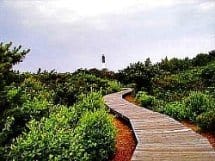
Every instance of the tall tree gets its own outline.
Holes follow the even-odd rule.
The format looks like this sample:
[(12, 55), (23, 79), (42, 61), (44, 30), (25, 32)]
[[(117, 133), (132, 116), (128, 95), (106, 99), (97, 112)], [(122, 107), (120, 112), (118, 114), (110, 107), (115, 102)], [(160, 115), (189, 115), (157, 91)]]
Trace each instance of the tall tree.
[(150, 58), (147, 58), (145, 61), (145, 66), (147, 67), (152, 66), (152, 62), (151, 62)]
[(9, 84), (14, 81), (11, 78), (14, 74), (12, 70), (13, 65), (14, 65), (22, 61), (26, 55), (30, 50), (31, 49), (25, 50), (21, 50), (22, 46), (20, 45), (17, 47), (12, 48), (12, 42), (8, 43), (5, 43), (1, 42), (0, 45), (0, 111), (1, 111), (5, 108), (1, 107), (5, 105), (5, 97), (4, 99), (5, 94), (4, 90), (5, 86), (9, 85)]

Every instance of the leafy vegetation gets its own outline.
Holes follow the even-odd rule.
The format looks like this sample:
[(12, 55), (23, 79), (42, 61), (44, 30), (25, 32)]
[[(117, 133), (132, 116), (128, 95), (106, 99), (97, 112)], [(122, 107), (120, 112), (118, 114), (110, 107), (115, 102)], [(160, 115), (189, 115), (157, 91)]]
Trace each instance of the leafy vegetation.
[(215, 111), (214, 109), (212, 110), (207, 111), (209, 112), (205, 112), (197, 116), (196, 121), (199, 127), (204, 130), (212, 130), (212, 132), (215, 128)]
[(75, 130), (75, 136), (76, 142), (75, 142), (78, 146), (82, 146), (84, 148), (80, 151), (81, 150), (76, 150), (75, 153), (80, 152), (77, 156), (74, 156), (74, 160), (83, 160), (79, 158), (83, 158), (86, 160), (107, 160), (110, 155), (114, 153), (115, 147), (115, 129), (112, 124), (111, 118), (109, 117), (105, 111), (101, 110), (95, 112), (94, 113), (90, 112), (85, 113), (83, 117), (81, 118), (78, 126)]
[[(85, 102), (80, 101), (74, 108), (68, 108), (65, 106), (54, 106), (51, 113), (49, 117), (43, 117), (40, 121), (32, 120), (27, 125), (29, 131), (18, 137), (15, 142), (11, 146), (11, 150), (7, 158), (14, 160), (83, 160), (95, 160), (97, 157), (100, 160), (105, 160), (114, 152), (115, 142), (115, 129), (112, 124), (111, 118), (110, 117), (105, 110), (101, 95), (95, 93), (89, 95), (82, 101), (89, 100)], [(80, 107), (82, 111), (80, 114)], [(90, 105), (88, 101), (91, 101)]]
[(214, 101), (209, 95), (201, 93), (202, 92), (191, 92), (189, 96), (184, 100), (185, 104), (189, 111), (190, 115), (190, 119), (194, 121), (195, 121), (197, 116), (214, 108), (214, 103), (215, 103)]
[(147, 95), (147, 93), (143, 91), (139, 91), (136, 96), (136, 99), (139, 103), (140, 101), (141, 106), (150, 108), (151, 107), (152, 107), (153, 100), (155, 99), (153, 96)]
[(163, 110), (164, 113), (179, 120), (187, 119), (188, 111), (186, 108), (185, 104), (183, 102), (179, 102), (178, 101), (174, 102), (171, 102), (166, 104)]
[(144, 107), (146, 107), (159, 112), (164, 113), (179, 120), (187, 119), (195, 123), (203, 130), (215, 130), (214, 126), (214, 122), (215, 118), (213, 113), (215, 108), (215, 101), (214, 103), (215, 95), (215, 57), (214, 50), (209, 52), (209, 54), (200, 53), (195, 57), (191, 59), (189, 58), (179, 59), (175, 58), (169, 59), (167, 57), (160, 62), (155, 64), (151, 63), (149, 57), (144, 63), (140, 62), (132, 64), (123, 70), (118, 73), (118, 79), (126, 84), (135, 83), (136, 94), (136, 98), (140, 103)]
[(107, 70), (89, 69), (79, 69), (73, 73), (58, 73), (54, 70), (49, 72), (45, 70), (38, 69), (37, 73), (20, 73), (12, 70), (13, 65), (21, 62), (30, 50), (22, 50), (20, 46), (12, 49), (12, 43), (0, 43), (0, 146), (0, 155), (2, 160), (69, 160), (73, 161), (104, 160), (108, 160), (109, 156), (114, 153), (116, 131), (107, 112), (102, 96), (109, 93), (119, 91), (122, 85), (135, 87), (136, 99), (145, 107), (166, 114), (179, 120), (187, 119), (195, 123), (203, 130), (215, 130), (215, 50), (211, 51), (207, 54), (201, 53), (192, 59), (188, 58), (180, 59), (174, 58), (170, 59), (166, 58), (162, 59), (160, 63), (152, 64), (149, 57), (143, 62), (134, 63), (116, 73)]
[(50, 72), (39, 69), (37, 73), (19, 73), (12, 70), (13, 65), (23, 60), (29, 50), (25, 50), (21, 51), (21, 45), (17, 48), (11, 49), (12, 43), (6, 44), (0, 43), (0, 85), (0, 91), (1, 95), (0, 104), (0, 155), (2, 160), (77, 160), (107, 160), (109, 156), (113, 154), (115, 149), (115, 138), (116, 132), (111, 119), (106, 110), (102, 95), (120, 90), (121, 86), (117, 81), (107, 78), (112, 76), (107, 70), (106, 75), (99, 77), (92, 74), (93, 72), (86, 72), (83, 70), (79, 70), (73, 73), (58, 73), (53, 70)]

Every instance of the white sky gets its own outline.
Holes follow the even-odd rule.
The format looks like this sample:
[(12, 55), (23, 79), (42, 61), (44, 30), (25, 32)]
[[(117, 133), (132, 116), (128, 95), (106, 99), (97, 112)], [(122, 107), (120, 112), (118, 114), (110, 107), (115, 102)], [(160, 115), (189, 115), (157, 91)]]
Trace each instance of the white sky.
[(151, 58), (153, 62), (159, 61), (166, 56), (171, 57), (192, 57), (198, 53), (215, 49), (215, 0), (122, 0), (25, 0), (0, 0), (0, 41), (12, 41), (16, 45), (20, 44), (27, 48), (31, 48), (31, 52), (21, 64), (15, 68), (24, 71), (36, 71), (39, 67), (50, 70), (55, 69), (60, 72), (73, 71), (78, 68), (101, 68), (101, 55), (105, 53), (107, 61), (107, 67), (111, 70), (116, 70), (124, 68), (130, 63), (138, 61), (144, 61), (147, 57)]

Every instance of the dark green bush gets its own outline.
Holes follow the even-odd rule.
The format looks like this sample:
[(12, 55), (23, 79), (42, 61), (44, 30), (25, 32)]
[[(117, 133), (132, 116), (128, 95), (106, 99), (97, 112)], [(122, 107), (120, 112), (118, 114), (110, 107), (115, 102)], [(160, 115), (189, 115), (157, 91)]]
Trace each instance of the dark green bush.
[(115, 128), (112, 123), (112, 121), (109, 115), (103, 110), (100, 110), (93, 113), (91, 112), (87, 112), (80, 120), (79, 125), (76, 129), (75, 132), (76, 138), (77, 136), (76, 142), (79, 146), (80, 143), (84, 148), (82, 152), (74, 158), (79, 161), (83, 160), (80, 158), (85, 158), (85, 159), (90, 161), (97, 160), (99, 161), (108, 160), (108, 157), (114, 152), (115, 148), (115, 142), (116, 132)]
[(7, 157), (10, 160), (21, 160), (25, 161), (32, 160), (61, 160), (65, 159), (69, 160), (72, 155), (73, 154), (69, 154), (70, 146), (72, 146), (73, 131), (70, 127), (70, 118), (73, 118), (74, 113), (70, 111), (67, 107), (62, 106), (57, 108), (57, 110), (48, 118), (43, 118), (39, 121), (34, 120), (30, 121), (28, 125), (29, 132), (24, 132), (22, 136), (18, 137), (14, 143), (11, 147), (11, 151)]
[(143, 91), (139, 91), (136, 96), (136, 100), (140, 102), (141, 106), (149, 108), (153, 107), (152, 106), (153, 101), (155, 98), (153, 96), (147, 95), (147, 93)]
[(23, 50), (21, 45), (20, 45), (17, 47), (12, 47), (12, 42), (8, 43), (6, 43), (0, 42), (0, 114), (6, 109), (9, 107), (8, 104), (6, 97), (7, 90), (5, 88), (15, 82), (19, 82), (20, 78), (18, 74), (12, 71), (12, 67), (22, 61), (26, 55), (30, 50)]
[(175, 102), (167, 103), (164, 108), (164, 111), (163, 112), (168, 115), (176, 119), (181, 120), (185, 119), (189, 116), (187, 116), (188, 114), (185, 104), (177, 101), (178, 102)]
[(202, 71), (201, 76), (202, 79), (205, 85), (206, 86), (207, 86), (211, 87), (215, 85), (215, 63), (214, 63), (210, 65), (209, 65)]
[[(32, 160), (66, 160), (77, 161), (106, 160), (114, 152), (116, 131), (114, 126), (113, 126), (111, 118), (105, 110), (104, 102), (100, 93), (92, 93), (87, 96), (83, 97), (82, 96), (83, 100), (72, 107), (68, 108), (65, 106), (55, 106), (50, 109), (50, 116), (46, 118), (44, 117), (39, 121), (33, 120), (28, 123), (28, 131), (25, 131), (22, 135), (18, 137), (12, 145), (8, 154), (6, 158), (10, 160), (21, 160), (25, 161)], [(8, 119), (8, 127), (13, 121), (13, 119)]]
[(40, 80), (46, 85), (49, 89), (54, 91), (54, 97), (53, 95), (54, 104), (60, 104), (70, 106), (72, 106), (77, 100), (80, 94), (86, 94), (90, 92), (94, 92), (101, 91), (102, 94), (106, 94), (114, 92), (120, 90), (120, 84), (116, 81), (111, 81), (107, 79), (103, 79), (91, 74), (85, 74), (89, 72), (85, 71), (87, 72), (67, 73), (52, 73), (44, 72), (37, 75), (35, 76)]
[(89, 111), (93, 112), (100, 109), (104, 109), (105, 107), (104, 101), (101, 93), (99, 92), (92, 92), (86, 95), (82, 94), (79, 98), (79, 102), (74, 106), (77, 112), (78, 113), (84, 114), (82, 113), (85, 111)]
[(83, 114), (88, 111), (93, 112), (94, 112), (101, 109), (105, 109), (105, 106), (104, 101), (100, 92), (92, 92), (88, 94), (87, 95), (83, 94), (79, 96), (79, 101), (71, 107), (73, 108), (75, 113), (75, 117), (72, 118), (71, 124), (74, 126), (76, 126), (76, 125)]
[(195, 121), (197, 116), (207, 111), (211, 110), (214, 106), (214, 102), (213, 98), (208, 95), (201, 92), (191, 92), (189, 96), (184, 100), (185, 104), (188, 109), (190, 118), (191, 120)]
[(115, 92), (117, 92), (121, 90), (121, 86), (119, 82), (115, 81), (108, 81), (109, 89), (108, 88), (108, 93)]
[[(67, 73), (58, 73), (53, 70), (50, 72), (44, 71), (42, 73), (40, 68), (37, 73), (21, 73), (12, 71), (12, 66), (22, 61), (29, 50), (25, 50), (21, 51), (21, 46), (11, 49), (12, 43), (6, 44), (0, 43), (0, 121), (0, 160), (51, 160), (78, 160), (82, 161), (95, 159), (96, 160), (106, 160), (113, 151), (114, 147), (115, 131), (108, 115), (105, 111), (105, 107), (102, 95), (120, 90), (120, 85), (118, 82), (100, 78), (94, 75), (83, 72)], [(99, 75), (103, 74), (103, 78), (114, 78), (114, 73), (107, 71), (101, 71)], [(83, 142), (88, 137), (93, 141), (98, 141), (88, 146)], [(96, 148), (92, 153), (88, 151), (92, 147)], [(79, 103), (77, 103), (79, 96), (83, 94), (84, 96), (80, 98)], [(88, 117), (95, 119), (86, 121)], [(88, 93), (101, 91), (99, 93)], [(88, 130), (88, 123), (91, 128)], [(94, 126), (98, 127), (98, 129), (94, 129)], [(93, 140), (94, 136), (98, 140)], [(100, 153), (95, 155), (95, 151)], [(60, 104), (67, 106), (58, 106)], [(89, 135), (86, 135), (87, 131)]]
[(197, 55), (195, 55), (197, 56), (192, 59), (192, 64), (195, 66), (203, 66), (207, 64), (211, 61), (211, 57), (207, 54), (201, 53)]
[(212, 110), (208, 112), (205, 112), (201, 114), (198, 116), (197, 117), (196, 121), (198, 126), (203, 130), (207, 130), (214, 131), (215, 129), (215, 110)]
[(166, 103), (165, 101), (158, 99), (153, 99), (152, 104), (152, 109), (155, 111), (163, 113), (164, 111), (164, 110)]
[[(49, 108), (51, 103), (52, 103), (51, 98), (51, 91), (48, 92), (44, 86), (39, 81), (32, 77), (30, 77), (23, 80), (25, 81), (21, 83), (19, 87), (12, 86), (8, 86), (7, 89), (7, 94), (6, 96), (9, 106), (7, 109), (5, 109), (1, 117), (0, 124), (1, 129), (0, 134), (0, 144), (3, 145), (10, 144), (12, 140), (21, 134), (22, 132), (26, 127), (26, 123), (32, 119), (35, 119), (40, 120), (43, 116), (47, 116), (49, 112)], [(8, 121), (8, 118), (13, 118), (13, 122), (11, 123), (10, 128), (6, 130), (1, 130), (7, 125)]]

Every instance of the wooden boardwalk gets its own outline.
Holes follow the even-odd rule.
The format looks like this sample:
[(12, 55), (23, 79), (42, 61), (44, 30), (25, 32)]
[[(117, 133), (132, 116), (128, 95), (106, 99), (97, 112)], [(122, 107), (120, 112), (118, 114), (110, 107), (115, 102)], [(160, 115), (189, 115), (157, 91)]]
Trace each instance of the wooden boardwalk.
[(133, 161), (193, 161), (215, 161), (215, 151), (209, 143), (207, 139), (196, 133), (190, 129), (186, 127), (174, 119), (162, 114), (140, 107), (128, 102), (122, 98), (122, 96), (132, 91), (128, 89), (121, 92), (116, 93), (105, 96), (104, 98), (107, 105), (111, 110), (130, 122), (133, 131), (137, 141), (137, 145), (133, 155), (131, 159)]

